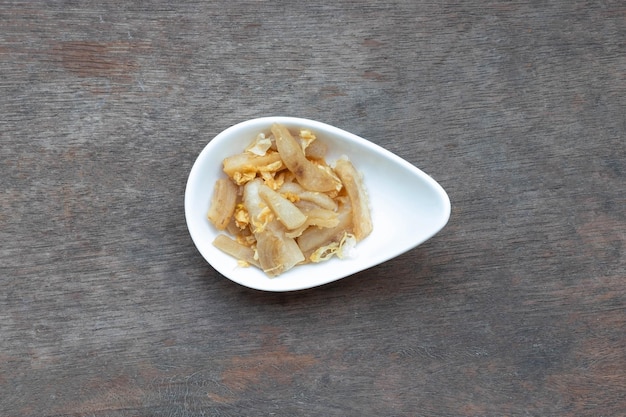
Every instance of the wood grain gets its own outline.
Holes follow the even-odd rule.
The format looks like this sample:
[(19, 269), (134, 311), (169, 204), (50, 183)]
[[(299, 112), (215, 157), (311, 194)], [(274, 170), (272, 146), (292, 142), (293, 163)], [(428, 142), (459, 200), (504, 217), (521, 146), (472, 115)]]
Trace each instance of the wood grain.
[[(626, 200), (624, 190), (626, 174), (626, 7), (620, 1), (487, 2), (359, 1), (309, 3), (304, 1), (0, 2), (0, 285), (0, 415), (7, 416), (552, 416), (618, 416), (626, 411)], [(242, 288), (216, 273), (196, 252), (185, 226), (183, 201), (186, 178), (198, 152), (222, 129), (248, 118), (278, 114), (313, 118), (361, 135), (407, 159), (440, 182), (452, 198), (452, 216), (446, 228), (427, 243), (387, 263), (326, 286), (297, 293), (267, 294)]]

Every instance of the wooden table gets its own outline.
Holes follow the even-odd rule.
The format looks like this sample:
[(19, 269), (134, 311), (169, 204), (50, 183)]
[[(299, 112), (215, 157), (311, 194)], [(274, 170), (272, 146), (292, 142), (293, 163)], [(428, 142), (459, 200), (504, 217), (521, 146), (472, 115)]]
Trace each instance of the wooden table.
[[(0, 4), (0, 284), (0, 416), (619, 416), (626, 411), (626, 5), (619, 1), (485, 2), (189, 1), (32, 2), (15, 0)], [(448, 225), (430, 241), (391, 261), (323, 287), (291, 293), (266, 293), (243, 288), (220, 275), (197, 253), (186, 228), (182, 199), (188, 174), (197, 154), (222, 129), (251, 117), (287, 115), (317, 119), (360, 135), (403, 157), (435, 178), (451, 196), (452, 214)]]

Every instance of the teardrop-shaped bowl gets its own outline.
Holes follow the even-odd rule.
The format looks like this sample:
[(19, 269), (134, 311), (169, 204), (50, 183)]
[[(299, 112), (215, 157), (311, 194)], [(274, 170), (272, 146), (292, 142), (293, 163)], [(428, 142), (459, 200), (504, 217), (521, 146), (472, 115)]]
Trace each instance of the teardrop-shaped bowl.
[[(324, 123), (300, 118), (286, 117), (265, 117), (242, 122), (223, 131), (207, 144), (194, 163), (187, 182), (185, 194), (185, 211), (186, 221), (192, 240), (203, 257), (220, 273), (234, 282), (253, 289), (278, 292), (300, 290), (322, 285), (345, 277), (387, 261), (414, 248), (429, 239), (445, 226), (450, 216), (450, 201), (444, 189), (432, 178), (402, 158), (373, 143), (358, 136)], [(242, 152), (258, 133), (263, 132), (269, 134), (272, 123), (280, 123), (291, 129), (307, 128), (328, 145), (327, 161), (331, 163), (342, 156), (347, 156), (362, 174), (369, 196), (373, 227), (372, 234), (357, 244), (354, 256), (342, 259), (334, 258), (325, 262), (297, 266), (275, 278), (270, 278), (256, 267), (240, 267), (236, 260), (213, 246), (212, 242), (219, 233), (207, 219), (206, 215), (212, 195), (214, 182), (225, 175), (222, 170), (222, 162), (225, 157)]]

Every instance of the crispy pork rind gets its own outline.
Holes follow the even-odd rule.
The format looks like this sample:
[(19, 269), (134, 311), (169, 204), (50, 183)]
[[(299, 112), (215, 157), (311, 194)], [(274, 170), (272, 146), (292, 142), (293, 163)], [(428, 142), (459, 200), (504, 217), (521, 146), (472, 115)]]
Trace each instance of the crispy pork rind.
[(219, 234), (213, 242), (212, 244), (222, 251), (232, 256), (240, 261), (240, 265), (245, 266), (253, 265), (260, 268), (260, 264), (255, 257), (255, 251), (250, 247), (224, 234)]
[(280, 222), (288, 229), (295, 229), (303, 225), (307, 220), (307, 216), (289, 200), (267, 186), (263, 184), (261, 184), (258, 189), (259, 195), (268, 205)]
[(351, 206), (348, 204), (342, 204), (338, 210), (337, 215), (337, 224), (332, 227), (323, 228), (315, 227), (311, 227), (304, 231), (297, 239), (298, 244), (306, 258), (310, 260), (311, 256), (318, 248), (332, 244), (334, 242), (339, 242), (346, 232), (351, 232), (352, 228), (352, 221)]
[(225, 158), (223, 162), (223, 170), (236, 184), (241, 185), (255, 178), (260, 172), (274, 173), (284, 168), (280, 154), (276, 152), (269, 152), (262, 156), (246, 152)]
[(369, 207), (369, 203), (368, 196), (360, 175), (349, 160), (345, 159), (339, 159), (335, 165), (335, 170), (343, 184), (351, 201), (354, 233), (357, 241), (360, 241), (369, 235), (373, 229)]
[(306, 190), (296, 182), (287, 182), (280, 186), (279, 192), (293, 200), (294, 203), (300, 201), (308, 201), (320, 207), (331, 210), (337, 210), (337, 202), (327, 194), (325, 193), (314, 191), (308, 191)]
[(371, 233), (372, 226), (367, 193), (360, 174), (347, 158), (339, 159), (332, 168), (325, 160), (327, 148), (309, 129), (300, 129), (295, 136), (284, 125), (276, 124), (271, 126), (271, 134), (260, 133), (242, 153), (224, 158), (223, 169), (228, 177), (217, 181), (207, 217), (216, 228), (225, 231), (212, 242), (219, 249), (236, 258), (241, 266), (254, 266), (260, 268), (270, 277), (274, 277), (300, 264), (323, 262), (333, 257), (344, 258), (352, 254), (355, 244)]
[(340, 181), (329, 166), (319, 165), (307, 159), (302, 147), (294, 138), (286, 127), (278, 124), (274, 124), (271, 129), (275, 139), (279, 155), (285, 165), (295, 176), (298, 182), (307, 190), (324, 192), (331, 191), (339, 191), (342, 186)]
[(276, 276), (292, 268), (297, 264), (304, 261), (304, 256), (294, 239), (286, 236), (284, 227), (275, 217), (260, 195), (260, 189), (263, 185), (258, 179), (246, 184), (244, 188), (244, 204), (249, 211), (253, 233), (256, 239), (256, 247), (260, 266), (267, 275)]
[(315, 250), (309, 257), (311, 261), (316, 263), (328, 260), (333, 256), (337, 256), (338, 258), (343, 259), (350, 256), (357, 242), (355, 236), (344, 231), (344, 234), (338, 242), (332, 242)]
[(211, 221), (218, 230), (224, 230), (230, 221), (236, 206), (238, 187), (228, 179), (222, 178), (216, 181), (210, 207), (207, 214), (207, 218)]

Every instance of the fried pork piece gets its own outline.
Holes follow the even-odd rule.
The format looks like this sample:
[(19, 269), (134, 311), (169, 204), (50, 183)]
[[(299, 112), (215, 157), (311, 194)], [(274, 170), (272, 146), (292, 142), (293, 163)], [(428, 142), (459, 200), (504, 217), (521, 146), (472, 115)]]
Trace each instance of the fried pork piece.
[(297, 207), (289, 200), (262, 183), (259, 187), (259, 195), (269, 206), (280, 222), (288, 229), (295, 229), (301, 226), (306, 222), (307, 218), (298, 207)]
[(352, 217), (354, 234), (357, 240), (360, 241), (369, 235), (373, 229), (369, 207), (368, 196), (365, 189), (360, 175), (349, 160), (345, 159), (340, 159), (336, 162), (335, 171), (341, 180), (351, 201), (352, 209)]
[(276, 152), (268, 153), (261, 156), (251, 153), (245, 152), (240, 154), (235, 155), (225, 158), (223, 162), (223, 171), (238, 184), (241, 185), (255, 178), (258, 173), (263, 172), (276, 172), (284, 168), (280, 155)]
[(303, 188), (296, 182), (286, 182), (277, 190), (282, 194), (294, 197), (294, 200), (301, 201), (307, 201), (313, 203), (322, 208), (333, 210), (337, 210), (337, 202), (328, 195), (324, 193), (313, 191), (308, 191)]
[(337, 222), (335, 226), (325, 228), (311, 227), (306, 230), (297, 238), (297, 242), (302, 252), (308, 260), (315, 251), (321, 247), (326, 246), (334, 242), (339, 242), (345, 233), (350, 233), (352, 228), (352, 222), (351, 205), (348, 203), (340, 206), (337, 213)]
[(307, 159), (301, 146), (294, 138), (286, 127), (278, 124), (274, 124), (271, 129), (275, 139), (277, 148), (281, 158), (286, 167), (294, 174), (298, 182), (306, 189), (312, 191), (339, 191), (341, 188), (341, 182), (332, 171), (330, 167), (316, 164)]
[(244, 188), (244, 195), (243, 202), (250, 215), (252, 231), (256, 239), (256, 245), (259, 263), (264, 272), (271, 277), (276, 276), (289, 270), (299, 263), (303, 262), (305, 258), (295, 240), (286, 236), (284, 226), (273, 216), (271, 211), (259, 194), (259, 190), (262, 185), (262, 181), (257, 179), (247, 183)]
[(255, 251), (250, 247), (240, 243), (230, 237), (220, 233), (213, 242), (213, 245), (222, 251), (245, 263), (245, 265), (253, 265), (260, 268), (260, 264), (257, 259), (255, 259)]
[(238, 188), (232, 181), (226, 178), (217, 179), (215, 186), (211, 204), (206, 217), (213, 223), (218, 230), (224, 230), (228, 225), (235, 210)]

